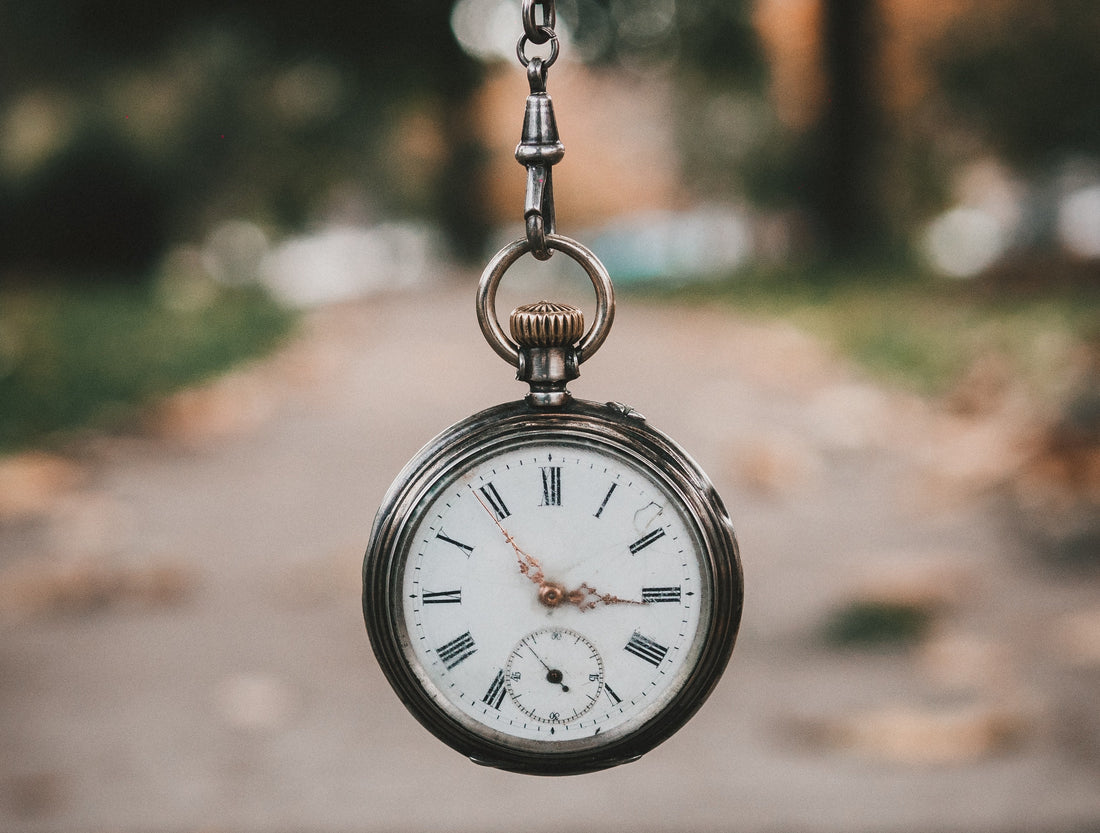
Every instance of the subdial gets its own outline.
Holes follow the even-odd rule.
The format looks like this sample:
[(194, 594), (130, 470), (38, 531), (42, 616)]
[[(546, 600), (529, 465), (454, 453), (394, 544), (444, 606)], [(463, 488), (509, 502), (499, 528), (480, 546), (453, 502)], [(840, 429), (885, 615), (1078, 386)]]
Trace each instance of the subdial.
[(505, 672), (508, 693), (518, 708), (532, 719), (548, 724), (567, 724), (580, 718), (596, 704), (604, 686), (604, 672), (602, 660), (597, 650), (587, 638), (572, 629), (553, 627), (536, 630), (522, 639), (510, 654)]

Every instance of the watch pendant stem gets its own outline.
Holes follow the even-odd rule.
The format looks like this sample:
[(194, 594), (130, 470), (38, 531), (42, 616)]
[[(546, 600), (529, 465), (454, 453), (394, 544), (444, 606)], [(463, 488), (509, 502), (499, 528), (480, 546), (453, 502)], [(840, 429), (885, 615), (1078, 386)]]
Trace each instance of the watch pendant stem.
[(555, 233), (556, 229), (552, 176), (552, 166), (563, 158), (565, 150), (559, 137), (551, 99), (545, 88), (545, 72), (541, 59), (534, 59), (527, 65), (531, 91), (527, 99), (521, 140), (515, 151), (516, 160), (527, 168), (527, 183), (524, 214), (527, 238), (530, 243), (533, 256), (540, 260), (548, 260), (552, 253), (546, 242), (546, 235)]
[(526, 399), (532, 406), (542, 408), (560, 407), (568, 403), (572, 397), (565, 384), (579, 376), (579, 362), (574, 346), (584, 333), (584, 317), (580, 310), (572, 306), (542, 301), (519, 307), (510, 315), (510, 329), (513, 338), (519, 346), (519, 361), (517, 379), (527, 382), (531, 387)]

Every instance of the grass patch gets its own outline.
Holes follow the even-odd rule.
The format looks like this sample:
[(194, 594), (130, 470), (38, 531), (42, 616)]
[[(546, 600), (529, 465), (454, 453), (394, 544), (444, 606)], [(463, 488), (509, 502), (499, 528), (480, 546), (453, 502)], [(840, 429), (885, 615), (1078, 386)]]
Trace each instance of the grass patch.
[(977, 284), (943, 280), (906, 272), (791, 271), (740, 274), (720, 282), (694, 284), (671, 290), (650, 288), (644, 291), (689, 302), (723, 302), (754, 316), (781, 317), (820, 337), (863, 366), (872, 376), (929, 395), (942, 395), (955, 387), (979, 358), (994, 354), (1006, 360), (1013, 374), (1038, 395), (1053, 393), (1052, 387), (1065, 379), (1065, 370), (1077, 345), (1100, 336), (1100, 291), (1095, 287), (1060, 288), (1040, 293), (1000, 293)]
[(202, 303), (183, 306), (167, 303), (153, 288), (114, 285), (83, 290), (57, 286), (31, 289), (25, 288), (0, 290), (0, 452), (48, 443), (53, 436), (85, 427), (108, 428), (124, 423), (143, 405), (164, 394), (209, 379), (236, 362), (268, 352), (290, 333), (294, 316), (257, 289), (213, 289)]

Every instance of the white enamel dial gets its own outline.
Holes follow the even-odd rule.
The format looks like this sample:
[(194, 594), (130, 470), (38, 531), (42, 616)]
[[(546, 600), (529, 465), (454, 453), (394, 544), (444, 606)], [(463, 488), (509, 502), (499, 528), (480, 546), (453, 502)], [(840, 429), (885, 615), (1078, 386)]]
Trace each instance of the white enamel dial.
[(399, 574), (401, 606), (398, 617), (406, 659), (433, 699), (463, 725), (490, 738), (511, 738), (560, 744), (586, 739), (595, 744), (628, 733), (665, 708), (694, 667), (704, 644), (712, 597), (706, 552), (697, 528), (676, 492), (649, 469), (626, 455), (591, 442), (534, 440), (488, 451), (435, 483), (414, 510)]

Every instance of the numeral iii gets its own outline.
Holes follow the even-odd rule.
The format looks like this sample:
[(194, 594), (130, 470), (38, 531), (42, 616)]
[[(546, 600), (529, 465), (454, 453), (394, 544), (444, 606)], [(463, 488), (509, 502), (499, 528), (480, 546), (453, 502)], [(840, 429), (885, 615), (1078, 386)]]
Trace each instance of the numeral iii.
[(642, 603), (659, 603), (664, 602), (681, 603), (681, 586), (673, 587), (654, 587), (642, 588)]

